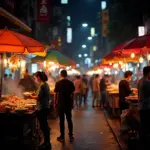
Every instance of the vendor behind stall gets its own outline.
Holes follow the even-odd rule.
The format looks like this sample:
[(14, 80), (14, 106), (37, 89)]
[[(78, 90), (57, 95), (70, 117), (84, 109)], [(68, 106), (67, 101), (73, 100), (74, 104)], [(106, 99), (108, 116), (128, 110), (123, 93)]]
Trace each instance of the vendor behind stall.
[(38, 71), (35, 75), (35, 79), (39, 85), (39, 87), (36, 93), (36, 95), (31, 95), (30, 98), (37, 99), (38, 111), (37, 115), (40, 125), (40, 127), (43, 133), (44, 139), (44, 143), (39, 147), (44, 148), (49, 148), (49, 150), (51, 150), (50, 137), (50, 132), (47, 119), (48, 117), (49, 111), (50, 91), (49, 86), (46, 82), (48, 79), (47, 75), (43, 72)]
[(37, 89), (36, 84), (33, 79), (29, 76), (28, 71), (27, 69), (24, 74), (24, 78), (23, 78), (19, 81), (19, 85), (23, 90), (23, 91), (27, 92), (27, 91), (31, 92), (29, 91), (35, 91)]
[(100, 93), (101, 95), (100, 108), (101, 106), (105, 107), (107, 99), (107, 90), (106, 92), (107, 86), (111, 84), (109, 80), (108, 79), (109, 76), (108, 75), (104, 75), (102, 79), (100, 81)]
[(129, 81), (131, 81), (131, 78), (133, 73), (130, 71), (126, 71), (124, 74), (124, 79), (121, 80), (119, 84), (119, 103), (120, 109), (121, 111), (127, 109), (128, 109), (129, 105), (126, 101), (125, 98), (125, 97), (129, 96), (132, 92)]

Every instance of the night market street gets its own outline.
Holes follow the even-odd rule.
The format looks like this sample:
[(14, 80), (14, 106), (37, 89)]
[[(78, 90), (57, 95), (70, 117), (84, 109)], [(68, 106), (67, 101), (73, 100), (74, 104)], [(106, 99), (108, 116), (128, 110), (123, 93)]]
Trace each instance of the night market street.
[(108, 126), (103, 113), (99, 108), (92, 109), (92, 108), (90, 105), (88, 108), (73, 112), (74, 132), (75, 141), (71, 144), (69, 141), (68, 137), (68, 133), (67, 124), (66, 125), (66, 140), (65, 144), (59, 143), (56, 139), (58, 135), (59, 137), (59, 120), (54, 120), (49, 122), (49, 124), (52, 130), (51, 133), (51, 141), (53, 149), (54, 150), (119, 150), (119, 147), (111, 131), (110, 130), (109, 126)]

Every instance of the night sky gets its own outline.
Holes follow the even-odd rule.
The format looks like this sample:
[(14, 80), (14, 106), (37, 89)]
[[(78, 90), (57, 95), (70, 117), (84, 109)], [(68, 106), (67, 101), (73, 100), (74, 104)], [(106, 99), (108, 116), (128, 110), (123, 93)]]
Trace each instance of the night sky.
[(67, 14), (71, 16), (72, 20), (73, 34), (73, 43), (69, 46), (73, 52), (73, 55), (75, 52), (74, 58), (78, 56), (76, 55), (82, 51), (81, 46), (82, 44), (87, 43), (87, 38), (90, 33), (89, 34), (90, 29), (83, 29), (81, 26), (81, 25), (83, 22), (87, 22), (89, 24), (89, 28), (91, 26), (98, 26), (97, 17), (97, 13), (100, 11), (101, 7), (101, 0), (69, 0), (69, 4), (66, 9)]

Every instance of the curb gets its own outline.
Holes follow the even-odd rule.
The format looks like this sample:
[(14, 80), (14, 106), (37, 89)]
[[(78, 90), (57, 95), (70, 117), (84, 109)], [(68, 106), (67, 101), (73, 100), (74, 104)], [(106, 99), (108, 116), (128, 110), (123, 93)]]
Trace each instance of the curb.
[(117, 135), (115, 133), (113, 129), (108, 120), (108, 115), (106, 111), (107, 110), (102, 111), (104, 112), (104, 115), (108, 125), (115, 138), (115, 139), (119, 146), (120, 150), (124, 150), (122, 147), (120, 142), (119, 141), (121, 140), (119, 140)]

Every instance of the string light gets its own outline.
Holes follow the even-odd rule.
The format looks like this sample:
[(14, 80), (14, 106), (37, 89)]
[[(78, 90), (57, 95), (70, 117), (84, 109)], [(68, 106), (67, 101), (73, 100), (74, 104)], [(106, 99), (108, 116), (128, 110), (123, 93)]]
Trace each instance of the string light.
[(139, 60), (140, 63), (143, 63), (144, 61), (143, 57), (140, 57)]
[(115, 68), (118, 68), (119, 67), (118, 63), (116, 63), (112, 66)]
[(133, 53), (131, 53), (131, 58), (134, 58), (135, 56), (135, 54)]
[(5, 57), (4, 59), (4, 67), (7, 67), (8, 63), (7, 59)]
[(148, 54), (147, 59), (150, 60), (150, 54)]
[(119, 61), (119, 64), (122, 65), (124, 63), (121, 61)]
[(59, 66), (53, 62), (48, 62), (44, 61), (44, 65), (43, 63), (45, 69), (47, 69), (49, 71), (54, 71), (59, 68)]

